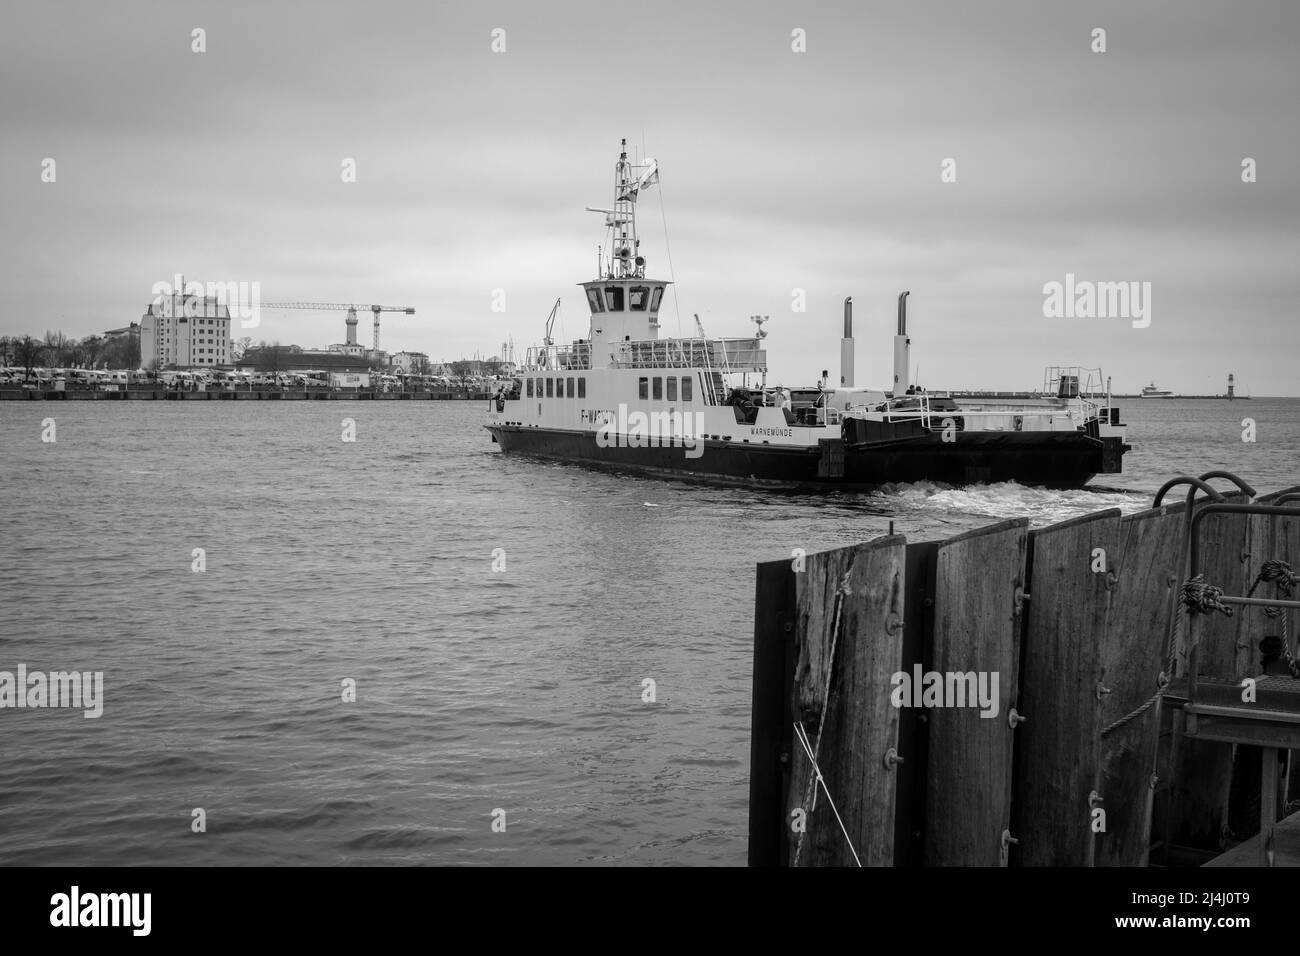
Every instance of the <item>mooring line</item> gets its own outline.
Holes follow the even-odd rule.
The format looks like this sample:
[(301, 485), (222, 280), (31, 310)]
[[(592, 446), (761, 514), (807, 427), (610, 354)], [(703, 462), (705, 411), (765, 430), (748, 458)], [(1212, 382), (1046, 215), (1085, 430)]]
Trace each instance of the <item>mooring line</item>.
[(1158, 678), (1158, 689), (1152, 696), (1132, 711), (1108, 725), (1100, 732), (1099, 737), (1104, 737), (1146, 712), (1165, 694), (1174, 673), (1177, 660), (1177, 642), (1181, 629), (1184, 608), (1177, 603), (1174, 608), (1174, 619), (1169, 632), (1166, 651), (1167, 660), (1166, 669)]
[[(830, 651), (826, 671), (825, 685), (819, 719), (817, 744), (815, 750), (810, 745), (801, 721), (795, 725), (803, 734), (801, 742), (807, 752), (816, 776), (811, 778), (805, 789), (804, 804), (810, 817), (816, 806), (816, 783), (820, 781), (838, 821), (838, 815), (817, 763), (817, 758), (822, 740), (831, 687), (833, 680), (844, 599), (851, 594), (850, 580), (856, 556), (853, 552), (836, 591), (836, 599), (832, 621)], [(793, 864), (797, 866), (806, 830), (801, 832), (796, 845)], [(840, 825), (855, 859), (861, 864), (841, 820)]]
[[(862, 865), (851, 838), (839, 814), (808, 740), (806, 731), (803, 727), (802, 722), (795, 722), (794, 726), (797, 739), (803, 747), (811, 763), (815, 775), (814, 779), (826, 794), (828, 802), (849, 848), (858, 867)], [(795, 863), (798, 859), (798, 851), (802, 844), (802, 833), (796, 852)]]

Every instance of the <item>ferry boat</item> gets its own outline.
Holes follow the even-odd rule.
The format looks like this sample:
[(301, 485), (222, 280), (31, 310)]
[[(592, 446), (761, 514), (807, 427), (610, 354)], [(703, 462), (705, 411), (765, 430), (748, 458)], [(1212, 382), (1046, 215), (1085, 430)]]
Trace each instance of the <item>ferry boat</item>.
[(923, 480), (961, 485), (1012, 480), (1051, 487), (1080, 487), (1097, 475), (1121, 472), (1126, 430), (1097, 369), (1049, 367), (1040, 394), (1026, 399), (958, 401), (946, 393), (927, 391), (909, 382), (910, 344), (906, 328), (907, 291), (899, 295), (892, 388), (859, 387), (855, 379), (851, 297), (845, 300), (840, 379), (799, 387), (768, 386), (764, 317), (755, 315), (756, 333), (748, 337), (708, 338), (696, 318), (697, 337), (661, 338), (659, 314), (670, 281), (651, 277), (636, 229), (636, 200), (658, 180), (655, 160), (629, 161), (625, 140), (615, 168), (613, 208), (587, 208), (604, 215), (609, 241), (598, 254), (597, 277), (580, 283), (590, 315), (588, 336), (565, 345), (554, 344), (548, 327), (542, 345), (529, 348), (512, 381), (492, 400), (486, 427), (502, 451), (645, 473), (756, 486), (801, 489), (858, 489)]
[(1141, 390), (1141, 398), (1168, 397), (1172, 395), (1172, 391), (1160, 389), (1156, 386), (1154, 382), (1152, 382)]

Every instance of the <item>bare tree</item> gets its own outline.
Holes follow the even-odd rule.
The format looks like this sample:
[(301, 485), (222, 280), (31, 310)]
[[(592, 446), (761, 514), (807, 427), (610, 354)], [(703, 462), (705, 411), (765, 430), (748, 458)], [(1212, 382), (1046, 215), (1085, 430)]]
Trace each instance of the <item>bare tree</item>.
[(459, 386), (462, 388), (468, 387), (469, 380), (474, 373), (476, 363), (470, 360), (465, 359), (461, 359), (449, 363), (449, 370)]
[(42, 363), (47, 347), (40, 341), (29, 335), (17, 341), (14, 352), (14, 357), (18, 364), (25, 369), (25, 377), (30, 378), (32, 374), (32, 369)]

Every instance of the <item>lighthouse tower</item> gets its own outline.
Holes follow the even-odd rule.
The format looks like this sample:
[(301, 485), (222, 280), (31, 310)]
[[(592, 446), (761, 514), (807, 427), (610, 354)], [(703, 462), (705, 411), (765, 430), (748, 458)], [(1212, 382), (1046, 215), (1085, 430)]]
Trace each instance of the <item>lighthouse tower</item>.
[(1229, 373), (1228, 377), (1227, 392), (1227, 400), (1234, 400), (1235, 383), (1233, 374)]

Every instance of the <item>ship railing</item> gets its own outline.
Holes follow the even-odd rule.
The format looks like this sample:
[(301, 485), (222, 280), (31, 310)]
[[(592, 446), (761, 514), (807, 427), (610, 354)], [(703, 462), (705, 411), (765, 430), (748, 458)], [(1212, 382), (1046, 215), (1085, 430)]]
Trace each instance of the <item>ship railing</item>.
[[(883, 420), (890, 423), (902, 421), (919, 421), (926, 430), (940, 430), (947, 427), (948, 421), (957, 419), (1004, 426), (973, 429), (963, 423), (963, 430), (1003, 431), (1081, 430), (1091, 417), (1084, 406), (1007, 405), (996, 409), (964, 407), (935, 409), (929, 400), (933, 397), (928, 392), (906, 398), (916, 400), (915, 407), (897, 408), (893, 402), (887, 403), (880, 412)], [(852, 417), (860, 417), (869, 411), (859, 406), (849, 411)], [(1070, 424), (1064, 428), (1054, 425), (1061, 417), (1064, 409), (1065, 419)]]
[(529, 347), (526, 351), (523, 371), (540, 372), (559, 370), (589, 370), (591, 366), (590, 342), (576, 342), (565, 346), (555, 345)]

